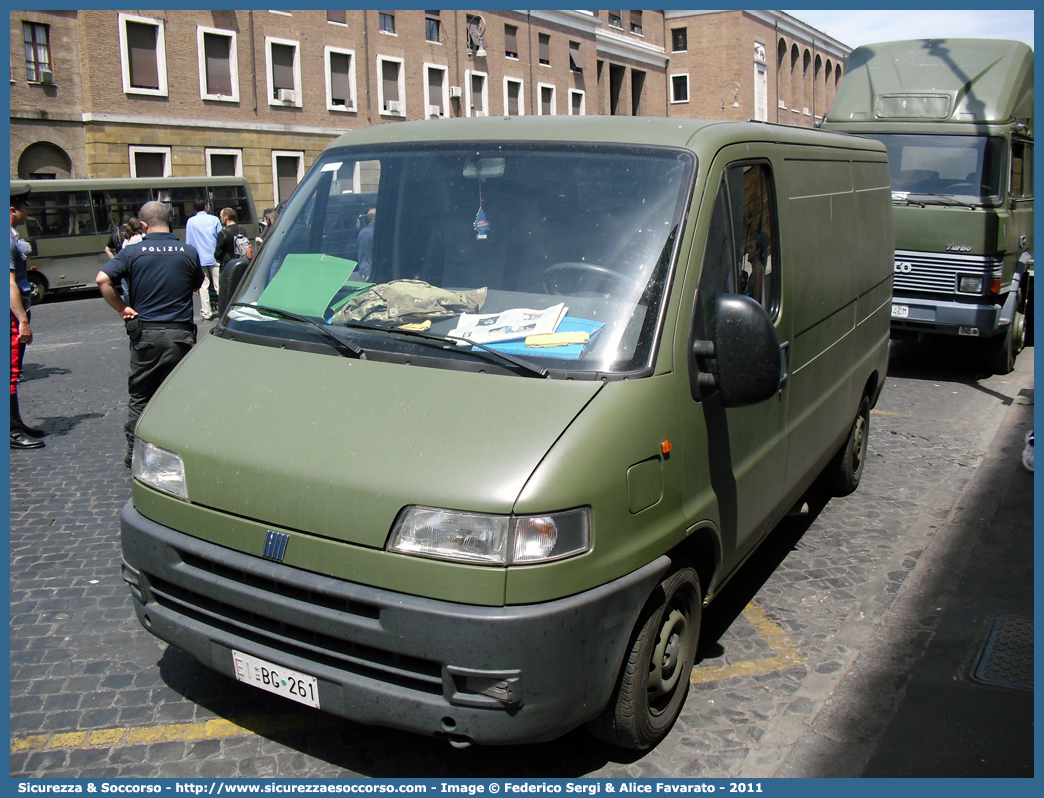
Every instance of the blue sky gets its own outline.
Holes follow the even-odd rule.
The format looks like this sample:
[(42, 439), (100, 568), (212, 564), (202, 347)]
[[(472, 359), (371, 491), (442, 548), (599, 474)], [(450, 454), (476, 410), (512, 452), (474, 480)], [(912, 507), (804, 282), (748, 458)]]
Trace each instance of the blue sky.
[(822, 10), (785, 11), (853, 48), (867, 43), (918, 38), (998, 38), (1019, 40), (1034, 47), (1034, 12), (1030, 10), (986, 10), (952, 9), (899, 11), (893, 10), (870, 10), (838, 11)]

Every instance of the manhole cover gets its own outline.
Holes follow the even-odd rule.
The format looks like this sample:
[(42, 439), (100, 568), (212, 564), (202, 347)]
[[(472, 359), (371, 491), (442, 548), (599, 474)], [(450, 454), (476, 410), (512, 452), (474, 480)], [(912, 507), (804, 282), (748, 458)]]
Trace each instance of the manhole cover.
[(988, 630), (971, 675), (972, 680), (985, 684), (1033, 691), (1033, 643), (1034, 621), (1032, 616), (1001, 614), (994, 617)]

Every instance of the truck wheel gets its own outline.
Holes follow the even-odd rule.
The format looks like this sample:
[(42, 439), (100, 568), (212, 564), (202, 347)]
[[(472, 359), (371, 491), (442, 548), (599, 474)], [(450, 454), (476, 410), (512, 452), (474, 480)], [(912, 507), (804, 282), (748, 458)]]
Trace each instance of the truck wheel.
[(1016, 300), (1016, 309), (1011, 322), (1007, 327), (1003, 335), (999, 335), (987, 341), (987, 363), (991, 371), (1001, 375), (1011, 373), (1014, 369), (1017, 355), (1025, 347), (1025, 310), (1020, 290), (1020, 295)]
[(641, 615), (632, 638), (632, 643), (611, 699), (601, 716), (588, 725), (589, 732), (606, 742), (632, 750), (645, 750), (655, 745), (666, 736), (676, 719), (685, 700), (699, 636), (702, 602), (701, 590), (696, 572), (688, 567), (670, 573), (652, 594)]
[(42, 277), (30, 271), (27, 275), (30, 285), (31, 304), (38, 305), (42, 303), (47, 292), (46, 284)]
[(868, 447), (870, 416), (870, 404), (868, 395), (863, 395), (861, 402), (847, 440), (824, 471), (821, 477), (824, 484), (838, 496), (847, 495), (855, 491), (859, 484), (864, 466)]

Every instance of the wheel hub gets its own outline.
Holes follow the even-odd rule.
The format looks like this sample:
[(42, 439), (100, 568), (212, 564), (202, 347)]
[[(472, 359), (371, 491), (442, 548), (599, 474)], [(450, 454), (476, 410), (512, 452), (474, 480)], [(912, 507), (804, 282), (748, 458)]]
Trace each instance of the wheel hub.
[(690, 632), (688, 622), (683, 612), (679, 609), (673, 609), (668, 615), (661, 627), (657, 643), (651, 657), (648, 690), (650, 700), (667, 695), (676, 687), (681, 670), (681, 660), (688, 646), (688, 640)]

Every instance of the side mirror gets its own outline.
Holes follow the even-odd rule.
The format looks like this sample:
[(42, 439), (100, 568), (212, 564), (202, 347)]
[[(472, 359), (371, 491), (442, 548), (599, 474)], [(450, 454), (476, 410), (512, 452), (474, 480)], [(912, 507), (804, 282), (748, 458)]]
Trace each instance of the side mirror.
[(782, 376), (782, 365), (779, 340), (771, 320), (761, 304), (747, 296), (735, 294), (723, 294), (716, 300), (716, 319), (711, 341), (698, 340), (694, 342), (690, 369), (698, 371), (698, 387), (702, 397), (717, 389), (724, 407), (740, 407), (765, 401), (775, 395), (779, 389)]
[(250, 260), (241, 258), (230, 261), (221, 269), (219, 277), (218, 306), (218, 316), (223, 315), (232, 296), (234, 296), (250, 264)]

